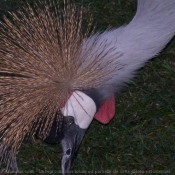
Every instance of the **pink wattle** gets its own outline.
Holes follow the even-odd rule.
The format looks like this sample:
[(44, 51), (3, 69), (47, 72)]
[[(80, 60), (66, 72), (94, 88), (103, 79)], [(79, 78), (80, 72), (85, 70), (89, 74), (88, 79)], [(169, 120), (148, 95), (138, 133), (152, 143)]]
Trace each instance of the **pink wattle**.
[(114, 96), (112, 97), (108, 100), (104, 102), (97, 113), (96, 112), (95, 119), (97, 120), (103, 124), (108, 124), (113, 117), (114, 117), (115, 111), (115, 100)]

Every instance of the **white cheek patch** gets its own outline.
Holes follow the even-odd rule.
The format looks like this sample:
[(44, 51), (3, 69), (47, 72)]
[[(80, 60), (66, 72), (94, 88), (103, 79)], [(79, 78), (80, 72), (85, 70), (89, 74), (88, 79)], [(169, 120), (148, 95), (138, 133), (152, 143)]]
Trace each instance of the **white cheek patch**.
[(79, 91), (75, 91), (67, 101), (65, 105), (61, 110), (62, 114), (65, 116), (72, 116), (75, 118), (75, 122), (80, 128), (84, 129), (88, 128), (88, 127), (92, 121), (96, 112), (96, 106), (93, 100), (88, 96), (84, 93)]

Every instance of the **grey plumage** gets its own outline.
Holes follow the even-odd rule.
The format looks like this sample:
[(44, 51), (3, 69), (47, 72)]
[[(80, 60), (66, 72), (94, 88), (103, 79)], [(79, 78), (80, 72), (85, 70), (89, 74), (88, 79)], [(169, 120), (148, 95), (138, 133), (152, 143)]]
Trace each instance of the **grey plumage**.
[[(14, 168), (17, 172), (16, 158), (19, 148), (26, 134), (31, 131), (34, 133), (40, 127), (44, 128), (40, 131), (44, 138), (47, 136), (54, 118), (55, 113), (59, 113), (58, 118), (58, 130), (63, 117), (60, 110), (68, 98), (70, 94), (76, 90), (83, 91), (81, 90), (94, 88), (99, 90), (103, 101), (109, 99), (114, 93), (119, 92), (122, 87), (127, 83), (131, 82), (137, 70), (143, 66), (148, 60), (156, 56), (166, 45), (175, 34), (175, 0), (163, 1), (165, 0), (156, 0), (152, 1), (146, 0), (138, 0), (138, 7), (136, 15), (130, 23), (117, 29), (111, 29), (101, 33), (94, 34), (89, 32), (91, 25), (91, 19), (89, 22), (89, 27), (83, 35), (82, 30), (83, 9), (78, 10), (75, 5), (65, 5), (64, 10), (57, 8), (57, 3), (52, 4), (49, 0), (40, 3), (34, 6), (34, 10), (30, 7), (19, 10), (16, 14), (11, 14), (13, 22), (5, 18), (5, 23), (1, 23), (0, 56), (1, 65), (0, 76), (0, 86), (1, 90), (0, 95), (0, 139), (1, 143), (0, 148), (0, 155), (7, 165), (7, 170)], [(54, 11), (52, 7), (55, 7)]]
[[(105, 58), (107, 60), (120, 54), (123, 56), (116, 58), (115, 64), (111, 64), (107, 69), (114, 69), (113, 66), (116, 67), (115, 71), (110, 76), (108, 80), (108, 84), (112, 85), (112, 91), (116, 92), (122, 88), (125, 83), (129, 83), (132, 79), (138, 69), (142, 67), (147, 61), (156, 56), (157, 56), (175, 34), (175, 0), (166, 1), (158, 0), (152, 1), (138, 0), (137, 12), (133, 19), (129, 24), (116, 29), (108, 30), (98, 36), (99, 41), (98, 44), (105, 42), (108, 43), (108, 48), (116, 48), (112, 53), (108, 54)], [(89, 40), (92, 42), (97, 36), (97, 34)], [(105, 95), (108, 90), (108, 85), (104, 91)], [(98, 54), (99, 52), (95, 53)]]

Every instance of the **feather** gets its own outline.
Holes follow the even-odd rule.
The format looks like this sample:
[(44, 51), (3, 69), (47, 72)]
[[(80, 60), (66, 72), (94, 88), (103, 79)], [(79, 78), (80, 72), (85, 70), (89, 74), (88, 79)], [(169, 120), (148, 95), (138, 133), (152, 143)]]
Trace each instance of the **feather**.
[(27, 8), (22, 8), (15, 13), (9, 13), (11, 19), (4, 17), (4, 22), (1, 22), (0, 35), (0, 137), (0, 163), (6, 163), (6, 170), (12, 169), (18, 171), (16, 160), (16, 156), (19, 150), (21, 144), (26, 135), (32, 132), (33, 135), (39, 128), (39, 133), (45, 138), (48, 134), (56, 115), (57, 118), (58, 130), (60, 129), (63, 117), (60, 111), (71, 94), (76, 90), (81, 91), (91, 89), (98, 89), (102, 95), (101, 97), (103, 101), (112, 97), (114, 93), (119, 91), (124, 85), (132, 80), (137, 70), (143, 66), (148, 60), (156, 56), (166, 45), (175, 34), (175, 0), (156, 0), (152, 1), (144, 0), (138, 0), (138, 8), (135, 16), (129, 24), (116, 29), (107, 30), (102, 33), (98, 33), (94, 34), (90, 32), (92, 20), (89, 20), (87, 30), (83, 32), (83, 8), (78, 9), (74, 4), (69, 4), (69, 1), (64, 1), (64, 9), (60, 8), (56, 1), (46, 0), (34, 4), (33, 9), (29, 4)]
[(43, 136), (43, 138), (47, 137), (55, 117), (57, 115), (58, 130), (62, 122), (62, 116), (60, 110), (68, 96), (76, 89), (81, 89), (81, 87), (92, 86), (87, 82), (80, 82), (90, 74), (86, 69), (80, 78), (81, 72), (78, 61), (81, 49), (83, 39), (88, 33), (88, 28), (84, 35), (81, 33), (82, 27), (82, 8), (78, 10), (74, 4), (66, 5), (66, 1), (64, 9), (58, 9), (58, 5), (55, 0), (52, 5), (51, 1), (43, 1), (33, 7), (22, 8), (15, 13), (10, 13), (11, 19), (4, 18), (5, 22), (1, 22), (0, 35), (0, 60), (1, 64), (0, 73), (0, 140), (0, 157), (1, 163), (5, 162), (7, 165), (6, 169), (7, 171), (11, 168), (17, 172), (16, 157), (19, 148), (25, 136), (32, 131), (33, 135), (39, 128), (39, 134)]
[[(162, 0), (147, 1), (145, 0), (138, 0), (137, 12), (132, 21), (128, 25), (122, 26), (116, 29), (111, 29), (104, 32), (100, 34), (96, 34), (87, 40), (84, 45), (85, 48), (90, 47), (91, 43), (98, 39), (97, 47), (105, 41), (107, 45), (107, 49), (116, 48), (104, 57), (105, 60), (109, 60), (112, 58), (116, 57), (115, 62), (105, 69), (116, 70), (110, 74), (105, 88), (103, 85), (103, 93), (105, 99), (109, 99), (113, 94), (113, 92), (119, 92), (123, 87), (127, 83), (131, 82), (137, 70), (144, 66), (144, 64), (152, 58), (158, 55), (167, 44), (172, 38), (175, 34), (175, 0), (164, 1)], [(95, 49), (97, 55), (100, 54), (101, 50)]]

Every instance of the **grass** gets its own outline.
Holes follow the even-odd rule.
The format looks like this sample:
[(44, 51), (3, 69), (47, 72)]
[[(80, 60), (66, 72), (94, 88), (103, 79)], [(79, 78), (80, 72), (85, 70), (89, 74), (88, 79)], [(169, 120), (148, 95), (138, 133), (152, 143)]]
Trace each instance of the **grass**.
[[(85, 137), (81, 146), (74, 170), (80, 173), (87, 174), (153, 174), (175, 174), (175, 68), (175, 49), (174, 45), (175, 41), (174, 39), (163, 52), (155, 59), (151, 61), (140, 71), (133, 84), (128, 85), (122, 93), (116, 97), (116, 114), (114, 119), (107, 125), (102, 125), (94, 120)], [(59, 174), (60, 170), (61, 150), (59, 145), (48, 145), (37, 140), (33, 143), (23, 143), (18, 158), (18, 163), (21, 174)], [(93, 13), (94, 19), (97, 23), (97, 30), (103, 30), (109, 27), (117, 27), (129, 22), (132, 18), (136, 9), (136, 0), (91, 0), (84, 0), (84, 6)], [(25, 1), (13, 1), (7, 0), (2, 6), (3, 11), (7, 7), (10, 9), (15, 9)]]

